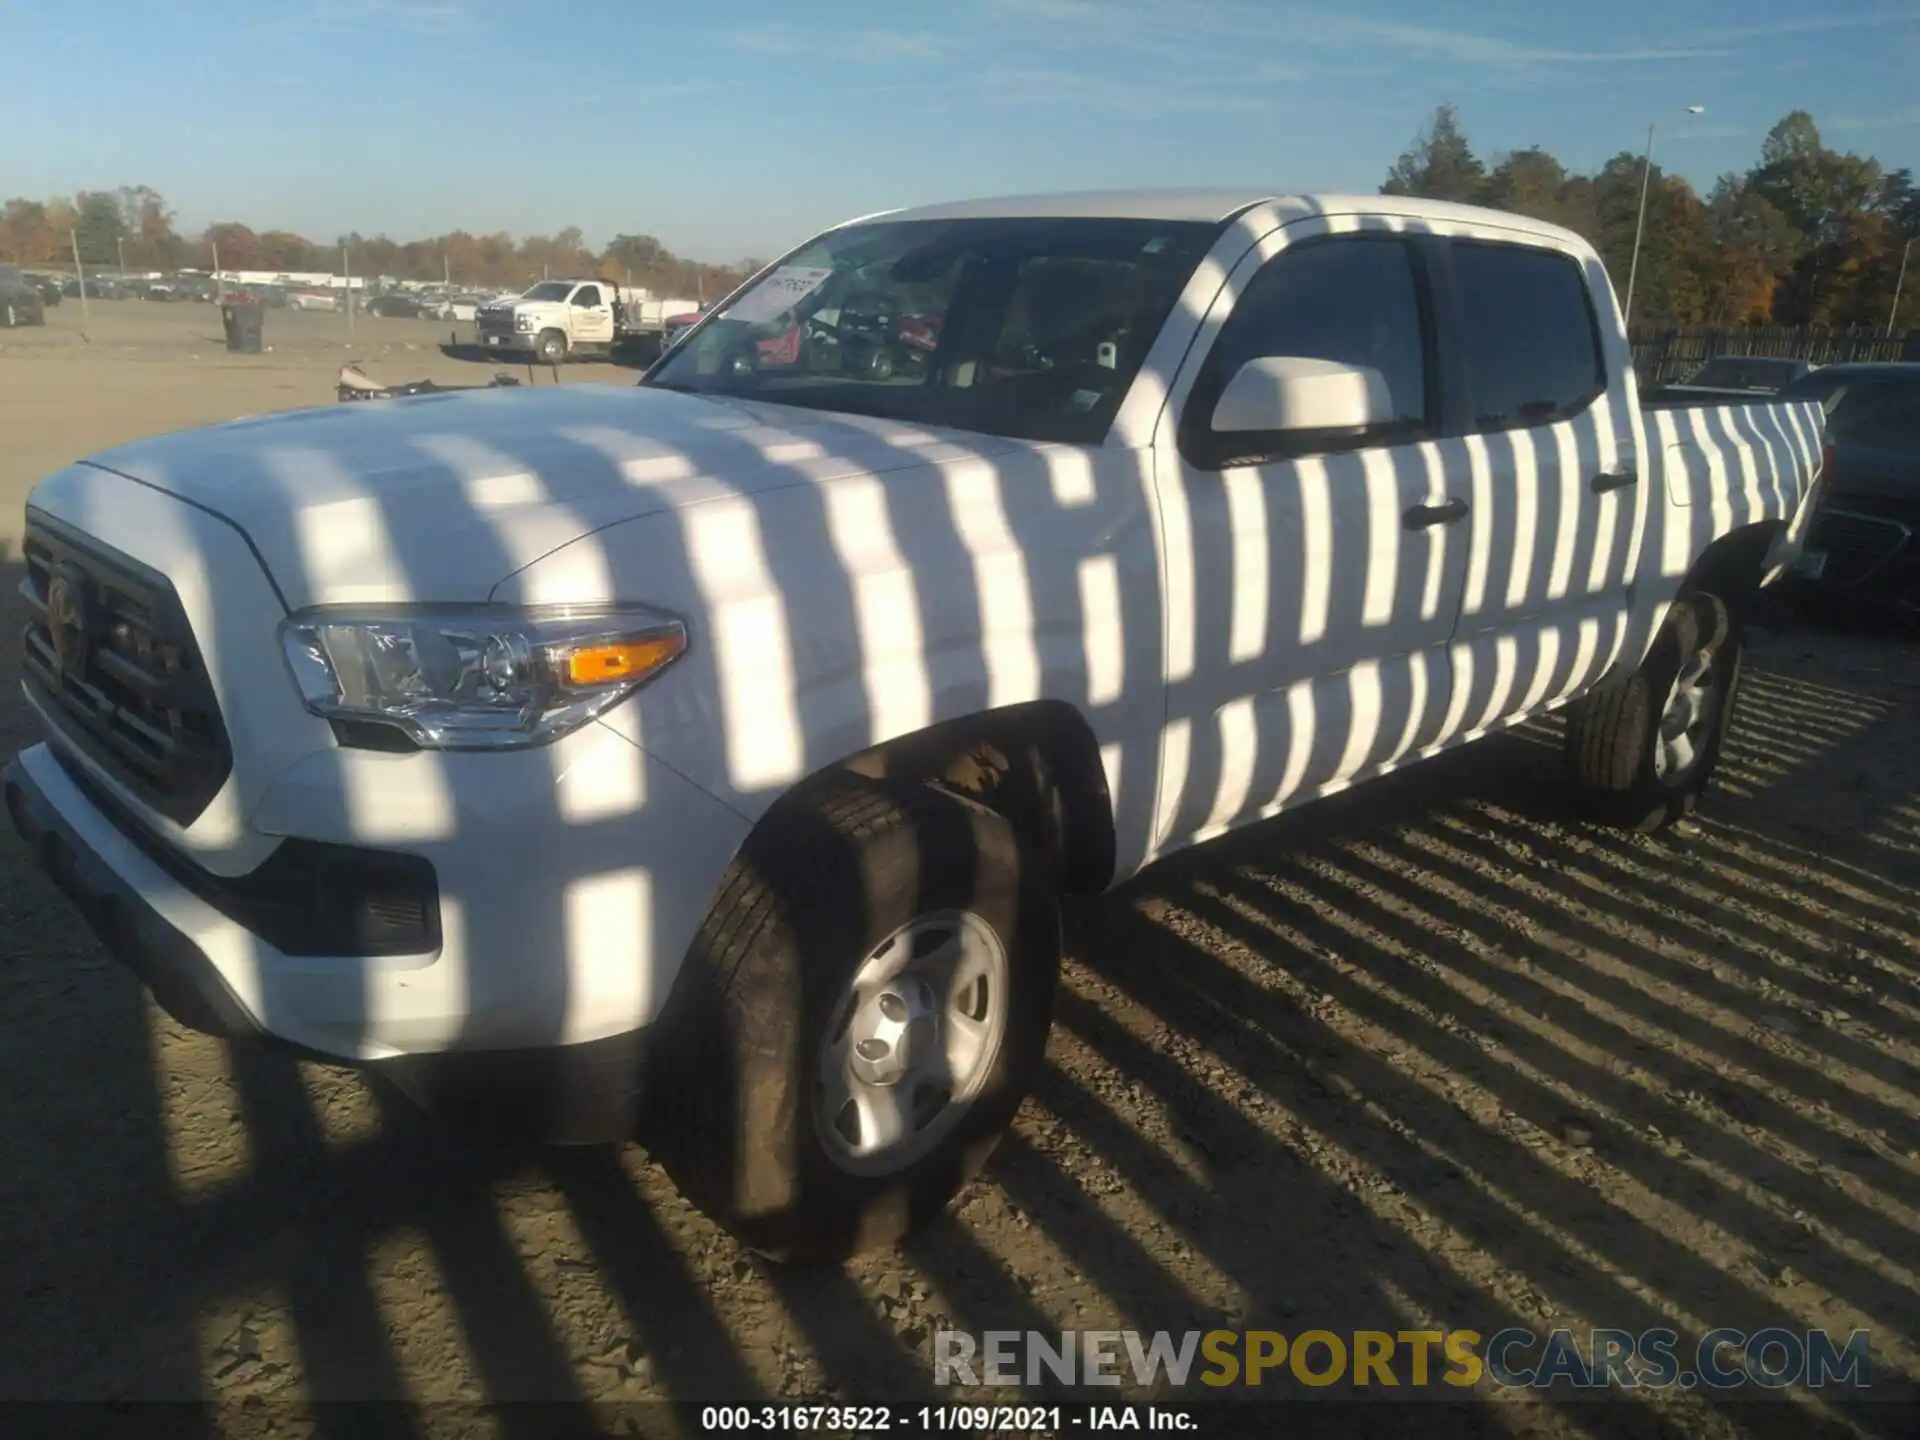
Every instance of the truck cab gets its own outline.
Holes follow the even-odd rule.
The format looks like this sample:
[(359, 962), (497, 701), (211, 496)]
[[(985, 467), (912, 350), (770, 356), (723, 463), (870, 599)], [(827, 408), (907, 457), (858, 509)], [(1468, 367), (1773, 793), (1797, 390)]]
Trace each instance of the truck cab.
[(609, 350), (617, 337), (614, 287), (598, 280), (548, 280), (537, 283), (515, 299), (481, 309), (475, 317), (480, 346), (489, 352), (530, 354), (542, 363), (556, 364), (577, 353)]

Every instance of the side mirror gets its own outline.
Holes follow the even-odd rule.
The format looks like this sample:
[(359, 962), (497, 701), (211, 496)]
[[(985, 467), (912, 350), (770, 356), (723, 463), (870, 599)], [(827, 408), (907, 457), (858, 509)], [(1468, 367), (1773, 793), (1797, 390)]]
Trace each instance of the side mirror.
[(1313, 357), (1259, 357), (1245, 363), (1227, 385), (1213, 411), (1212, 426), (1216, 432), (1358, 431), (1388, 424), (1398, 419), (1384, 375), (1377, 370)]

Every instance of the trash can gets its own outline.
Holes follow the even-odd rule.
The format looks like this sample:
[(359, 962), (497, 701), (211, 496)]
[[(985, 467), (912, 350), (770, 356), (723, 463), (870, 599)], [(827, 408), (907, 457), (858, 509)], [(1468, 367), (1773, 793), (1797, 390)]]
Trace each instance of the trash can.
[(264, 307), (256, 303), (244, 302), (228, 297), (222, 301), (221, 310), (227, 350), (231, 353), (248, 354), (262, 354)]

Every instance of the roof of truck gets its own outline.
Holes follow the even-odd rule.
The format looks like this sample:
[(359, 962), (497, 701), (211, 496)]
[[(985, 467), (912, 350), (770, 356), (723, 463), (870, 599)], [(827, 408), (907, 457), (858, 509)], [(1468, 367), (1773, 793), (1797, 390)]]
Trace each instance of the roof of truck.
[(1354, 213), (1498, 224), (1502, 227), (1562, 239), (1579, 239), (1562, 228), (1508, 212), (1453, 203), (1375, 194), (1295, 194), (1260, 188), (1173, 188), (1066, 192), (987, 197), (882, 212), (887, 220), (926, 220), (992, 218), (1109, 218), (1222, 223), (1243, 211), (1267, 203), (1301, 213)]

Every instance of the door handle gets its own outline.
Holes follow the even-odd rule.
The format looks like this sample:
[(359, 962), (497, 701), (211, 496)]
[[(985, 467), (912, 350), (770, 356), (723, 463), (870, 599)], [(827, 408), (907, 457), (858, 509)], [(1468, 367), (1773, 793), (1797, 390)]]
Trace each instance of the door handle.
[(1599, 473), (1591, 477), (1589, 484), (1592, 491), (1597, 494), (1603, 494), (1636, 484), (1639, 477), (1635, 470), (1628, 469), (1620, 471)]
[(1464, 500), (1453, 498), (1439, 505), (1416, 505), (1403, 512), (1403, 525), (1410, 530), (1429, 528), (1433, 526), (1456, 523), (1468, 515), (1469, 507)]

